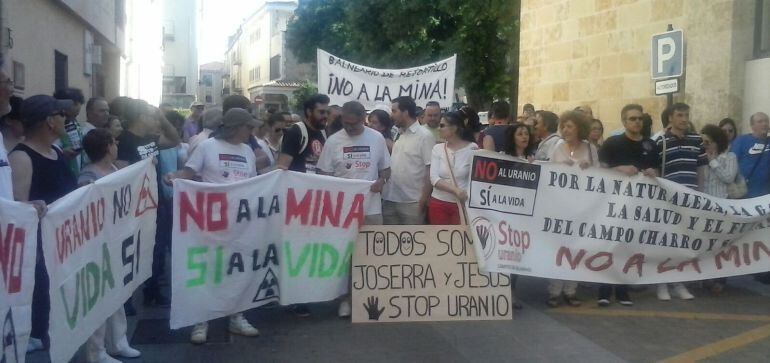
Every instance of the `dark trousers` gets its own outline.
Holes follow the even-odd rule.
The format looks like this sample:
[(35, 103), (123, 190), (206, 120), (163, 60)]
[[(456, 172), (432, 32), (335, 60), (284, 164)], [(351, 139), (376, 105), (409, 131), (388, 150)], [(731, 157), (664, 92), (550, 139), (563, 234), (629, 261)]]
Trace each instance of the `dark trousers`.
[(49, 289), (50, 285), (49, 276), (45, 265), (40, 230), (38, 228), (37, 253), (37, 257), (35, 265), (35, 282), (33, 290), (31, 313), (31, 337), (42, 340), (47, 347), (48, 345), (48, 336), (50, 308), (50, 300)]
[(601, 284), (599, 287), (599, 299), (605, 299), (609, 300), (612, 294), (613, 288), (615, 292), (615, 296), (617, 300), (623, 300), (628, 299), (628, 285)]
[(170, 245), (172, 233), (173, 219), (173, 203), (170, 199), (160, 197), (159, 200), (156, 223), (156, 228), (155, 245), (153, 251), (152, 276), (145, 281), (144, 290), (145, 295), (149, 295), (154, 296), (160, 292), (159, 285), (159, 280), (165, 275), (165, 269), (166, 255)]

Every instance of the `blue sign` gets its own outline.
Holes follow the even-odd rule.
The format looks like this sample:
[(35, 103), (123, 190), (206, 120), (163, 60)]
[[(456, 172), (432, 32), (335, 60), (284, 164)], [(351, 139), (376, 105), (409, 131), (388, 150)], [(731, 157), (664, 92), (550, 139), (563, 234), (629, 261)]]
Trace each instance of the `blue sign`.
[(679, 77), (683, 74), (684, 65), (683, 58), (684, 60), (683, 34), (682, 30), (675, 30), (652, 36), (651, 61), (651, 71), (652, 79), (655, 80), (668, 78)]

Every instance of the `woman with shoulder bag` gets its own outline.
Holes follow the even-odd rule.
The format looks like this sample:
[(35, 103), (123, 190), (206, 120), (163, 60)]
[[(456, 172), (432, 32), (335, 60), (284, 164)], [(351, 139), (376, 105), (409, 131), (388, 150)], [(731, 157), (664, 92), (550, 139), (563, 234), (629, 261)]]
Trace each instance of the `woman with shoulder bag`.
[[(742, 198), (746, 193), (746, 185), (738, 170), (738, 164), (736, 155), (728, 150), (729, 143), (728, 136), (723, 129), (715, 125), (705, 125), (701, 131), (703, 143), (709, 163), (707, 168), (704, 186), (704, 193), (721, 198)], [(705, 281), (704, 285), (709, 287), (712, 293), (718, 294), (723, 290), (726, 278)]]

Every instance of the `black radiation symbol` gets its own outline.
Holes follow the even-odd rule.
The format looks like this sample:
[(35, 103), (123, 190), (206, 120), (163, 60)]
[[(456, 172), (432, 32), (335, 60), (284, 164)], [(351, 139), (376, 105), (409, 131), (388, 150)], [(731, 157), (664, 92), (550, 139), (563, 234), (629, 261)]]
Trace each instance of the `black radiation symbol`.
[(277, 277), (271, 268), (268, 268), (266, 273), (252, 302), (257, 302), (265, 300), (276, 299), (280, 294), (279, 282)]

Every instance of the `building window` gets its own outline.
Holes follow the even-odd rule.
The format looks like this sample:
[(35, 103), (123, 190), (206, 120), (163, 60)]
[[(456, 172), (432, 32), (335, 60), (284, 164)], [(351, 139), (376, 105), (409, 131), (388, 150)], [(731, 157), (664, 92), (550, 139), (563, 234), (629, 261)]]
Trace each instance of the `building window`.
[(55, 87), (56, 90), (63, 89), (68, 87), (68, 56), (60, 52), (55, 51), (54, 65), (55, 71), (54, 77)]
[(252, 82), (256, 82), (260, 80), (261, 78), (261, 70), (259, 66), (258, 67), (252, 68), (249, 72), (249, 81)]
[(213, 99), (212, 94), (211, 96), (210, 94), (205, 96), (205, 102), (208, 103), (213, 103)]
[(163, 84), (163, 94), (186, 94), (186, 77), (164, 77)]
[(18, 90), (25, 90), (25, 68), (23, 63), (18, 62), (14, 61), (13, 64), (13, 72), (14, 88)]
[(250, 43), (253, 44), (257, 42), (260, 38), (261, 37), (261, 33), (259, 29), (257, 30), (256, 30), (250, 34)]
[(275, 55), (277, 56), (273, 56), (270, 60), (270, 80), (280, 79), (281, 77), (281, 56), (279, 55)]
[(202, 85), (206, 87), (212, 87), (213, 83), (213, 78), (211, 74), (204, 74), (203, 76), (202, 74), (201, 81)]
[(770, 0), (756, 0), (756, 11), (754, 52), (755, 58), (770, 58)]

